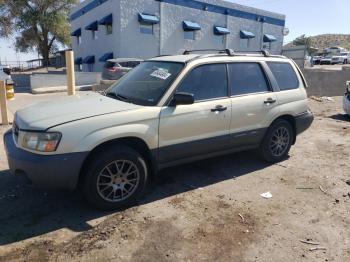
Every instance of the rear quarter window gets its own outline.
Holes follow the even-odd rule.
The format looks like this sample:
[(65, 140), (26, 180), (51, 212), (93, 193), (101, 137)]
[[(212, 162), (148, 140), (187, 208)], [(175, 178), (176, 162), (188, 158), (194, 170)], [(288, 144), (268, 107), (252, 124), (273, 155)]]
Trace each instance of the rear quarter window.
[(292, 66), (288, 63), (282, 62), (267, 62), (267, 63), (275, 78), (278, 84), (281, 91), (290, 90), (296, 89), (299, 88), (300, 83), (295, 71)]

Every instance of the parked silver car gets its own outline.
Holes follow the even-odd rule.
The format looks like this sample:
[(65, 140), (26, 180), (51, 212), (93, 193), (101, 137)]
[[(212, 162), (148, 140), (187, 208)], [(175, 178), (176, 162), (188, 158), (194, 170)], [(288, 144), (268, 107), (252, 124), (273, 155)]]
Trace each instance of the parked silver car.
[(4, 135), (4, 142), (8, 158), (9, 168), (13, 174), (24, 174), (36, 185), (48, 188), (71, 189), (81, 188), (87, 200), (95, 206), (106, 210), (130, 206), (140, 197), (149, 180), (156, 177), (159, 170), (173, 166), (225, 154), (246, 150), (257, 149), (266, 161), (275, 163), (285, 159), (288, 155), (290, 148), (295, 144), (298, 135), (310, 127), (314, 117), (308, 108), (306, 88), (307, 84), (300, 70), (293, 61), (281, 56), (271, 56), (267, 53), (259, 54), (249, 54), (235, 53), (231, 50), (217, 53), (207, 54), (192, 54), (188, 52), (183, 55), (157, 57), (144, 62), (133, 70), (110, 88), (104, 97), (99, 94), (81, 94), (54, 100), (49, 103), (43, 102), (17, 111), (14, 118), (13, 129)]
[(102, 78), (106, 80), (117, 80), (119, 79), (131, 70), (144, 61), (142, 59), (134, 58), (119, 58), (117, 59), (113, 59), (107, 60), (104, 66), (102, 74)]

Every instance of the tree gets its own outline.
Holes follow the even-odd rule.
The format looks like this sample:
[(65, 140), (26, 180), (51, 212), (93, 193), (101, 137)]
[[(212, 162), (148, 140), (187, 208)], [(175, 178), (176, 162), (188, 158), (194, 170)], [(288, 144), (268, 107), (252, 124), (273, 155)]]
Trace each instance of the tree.
[(68, 21), (70, 9), (73, 5), (79, 2), (79, 0), (0, 0), (0, 10), (7, 14), (7, 17), (11, 17), (12, 19), (5, 21), (8, 25), (12, 25), (11, 27), (16, 34), (15, 46), (18, 51), (22, 52), (37, 51), (42, 57), (44, 61), (44, 66), (48, 66), (50, 54), (58, 48), (59, 44), (70, 45), (70, 26)]
[(312, 47), (312, 41), (311, 37), (306, 37), (306, 35), (305, 34), (298, 37), (293, 41), (293, 45), (298, 46), (306, 46), (306, 48), (309, 54), (311, 54), (318, 50)]
[(7, 37), (10, 33), (12, 28), (11, 25), (11, 20), (8, 12), (7, 11), (6, 4), (5, 6), (4, 0), (0, 0), (0, 37)]

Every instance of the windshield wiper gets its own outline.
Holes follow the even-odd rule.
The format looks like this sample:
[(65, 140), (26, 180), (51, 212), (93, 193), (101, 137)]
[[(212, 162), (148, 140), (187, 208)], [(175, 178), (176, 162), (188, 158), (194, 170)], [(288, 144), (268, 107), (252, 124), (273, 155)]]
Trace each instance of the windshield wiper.
[(129, 99), (119, 94), (112, 92), (110, 92), (106, 94), (106, 96), (112, 98), (125, 102), (129, 102)]

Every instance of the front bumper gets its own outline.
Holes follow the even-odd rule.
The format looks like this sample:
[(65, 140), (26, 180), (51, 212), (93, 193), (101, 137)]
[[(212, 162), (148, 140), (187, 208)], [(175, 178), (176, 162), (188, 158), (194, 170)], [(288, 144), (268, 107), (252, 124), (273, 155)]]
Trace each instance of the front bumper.
[(296, 130), (296, 134), (298, 135), (305, 131), (310, 127), (314, 120), (314, 116), (312, 112), (310, 111), (309, 111), (305, 113), (295, 117)]
[(343, 101), (343, 107), (346, 114), (350, 115), (350, 94), (348, 94), (344, 96)]
[(9, 165), (10, 171), (13, 174), (24, 173), (31, 181), (35, 186), (54, 189), (63, 189), (74, 190), (77, 186), (79, 175), (82, 165), (88, 154), (89, 153), (75, 153), (55, 155), (42, 155), (31, 153), (17, 147), (14, 142), (13, 138), (12, 131), (8, 131), (4, 136), (4, 143)]

